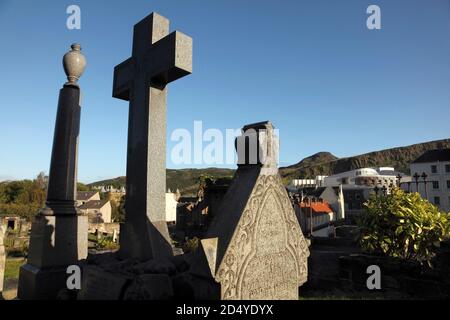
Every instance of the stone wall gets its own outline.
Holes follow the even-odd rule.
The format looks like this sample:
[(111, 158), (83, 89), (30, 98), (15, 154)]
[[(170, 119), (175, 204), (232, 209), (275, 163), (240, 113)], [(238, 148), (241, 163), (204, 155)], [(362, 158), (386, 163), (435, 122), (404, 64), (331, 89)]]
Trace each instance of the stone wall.
[[(450, 298), (450, 242), (444, 242), (433, 262), (433, 269), (416, 263), (395, 258), (368, 255), (364, 254), (355, 254), (339, 257), (339, 277), (342, 286), (350, 291), (371, 293), (380, 292), (387, 298), (417, 298), (421, 299), (444, 298)], [(381, 273), (381, 290), (371, 290), (367, 289), (366, 281), (370, 275), (366, 272), (369, 265), (376, 265), (380, 267)]]

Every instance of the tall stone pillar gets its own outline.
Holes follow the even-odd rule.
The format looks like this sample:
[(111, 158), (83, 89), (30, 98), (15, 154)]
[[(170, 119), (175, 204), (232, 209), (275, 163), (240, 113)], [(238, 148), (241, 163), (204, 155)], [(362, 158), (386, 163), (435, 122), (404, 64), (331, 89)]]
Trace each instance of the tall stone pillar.
[(74, 44), (71, 50), (63, 57), (63, 65), (68, 81), (60, 91), (52, 151), (46, 207), (39, 212), (33, 222), (32, 226), (27, 264), (21, 267), (19, 278), (18, 298), (27, 300), (55, 299), (59, 291), (66, 288), (67, 275), (66, 270), (69, 265), (76, 265), (79, 261), (87, 257), (88, 217), (80, 214), (76, 207), (77, 161), (81, 104), (80, 100), (81, 94), (77, 81), (83, 72), (86, 64), (85, 58), (81, 53), (80, 45)]

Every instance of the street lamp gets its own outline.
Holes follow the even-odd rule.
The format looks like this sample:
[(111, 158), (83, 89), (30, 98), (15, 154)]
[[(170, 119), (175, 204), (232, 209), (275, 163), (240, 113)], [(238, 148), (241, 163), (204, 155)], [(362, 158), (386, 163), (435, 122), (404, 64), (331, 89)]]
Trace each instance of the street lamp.
[(392, 193), (392, 191), (394, 188), (394, 184), (392, 181), (389, 186), (389, 192)]
[(424, 182), (425, 194), (425, 198), (428, 199), (427, 188), (427, 183), (426, 179), (428, 176), (424, 171), (421, 176), (423, 178)]
[(375, 192), (378, 197), (379, 188), (377, 184), (374, 189)]
[(401, 185), (401, 181), (402, 175), (399, 173), (396, 177), (398, 180), (398, 186), (400, 189)]
[(419, 182), (418, 181), (420, 177), (420, 175), (416, 172), (413, 176), (414, 179), (416, 184), (416, 192), (419, 192), (418, 187)]

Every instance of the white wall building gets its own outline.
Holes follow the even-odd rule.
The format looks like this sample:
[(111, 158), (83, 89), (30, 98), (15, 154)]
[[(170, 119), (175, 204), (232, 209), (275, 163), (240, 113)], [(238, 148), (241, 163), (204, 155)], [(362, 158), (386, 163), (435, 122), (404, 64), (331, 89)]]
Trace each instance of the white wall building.
[(177, 198), (177, 194), (175, 193), (170, 192), (170, 189), (166, 194), (166, 222), (176, 223), (177, 209), (177, 205), (178, 203)]
[(329, 176), (324, 179), (323, 186), (356, 185), (376, 186), (381, 187), (385, 186), (388, 187), (392, 184), (393, 185), (397, 185), (397, 172), (391, 167), (381, 167), (376, 169), (372, 168), (362, 168), (344, 172), (330, 176)]
[(287, 189), (291, 192), (295, 192), (299, 190), (299, 189), (311, 187), (323, 187), (323, 183), (324, 179), (328, 176), (316, 176), (316, 178), (314, 179), (293, 179), (287, 187)]
[(450, 149), (442, 149), (438, 150), (432, 150), (426, 152), (410, 164), (411, 175), (414, 176), (416, 172), (420, 176), (424, 173), (427, 175), (426, 191), (425, 188), (425, 183), (423, 183), (423, 177), (419, 178), (418, 190), (417, 191), (415, 180), (413, 179), (410, 187), (412, 192), (419, 192), (423, 198), (425, 198), (439, 207), (443, 212), (450, 212)]

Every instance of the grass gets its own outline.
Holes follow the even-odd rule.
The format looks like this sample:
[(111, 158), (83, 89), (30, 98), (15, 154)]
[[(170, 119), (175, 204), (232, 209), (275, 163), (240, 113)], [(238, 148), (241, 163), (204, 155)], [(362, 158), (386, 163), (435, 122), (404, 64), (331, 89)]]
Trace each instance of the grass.
[(14, 279), (18, 279), (20, 267), (25, 263), (25, 259), (6, 259), (5, 272), (5, 280)]

